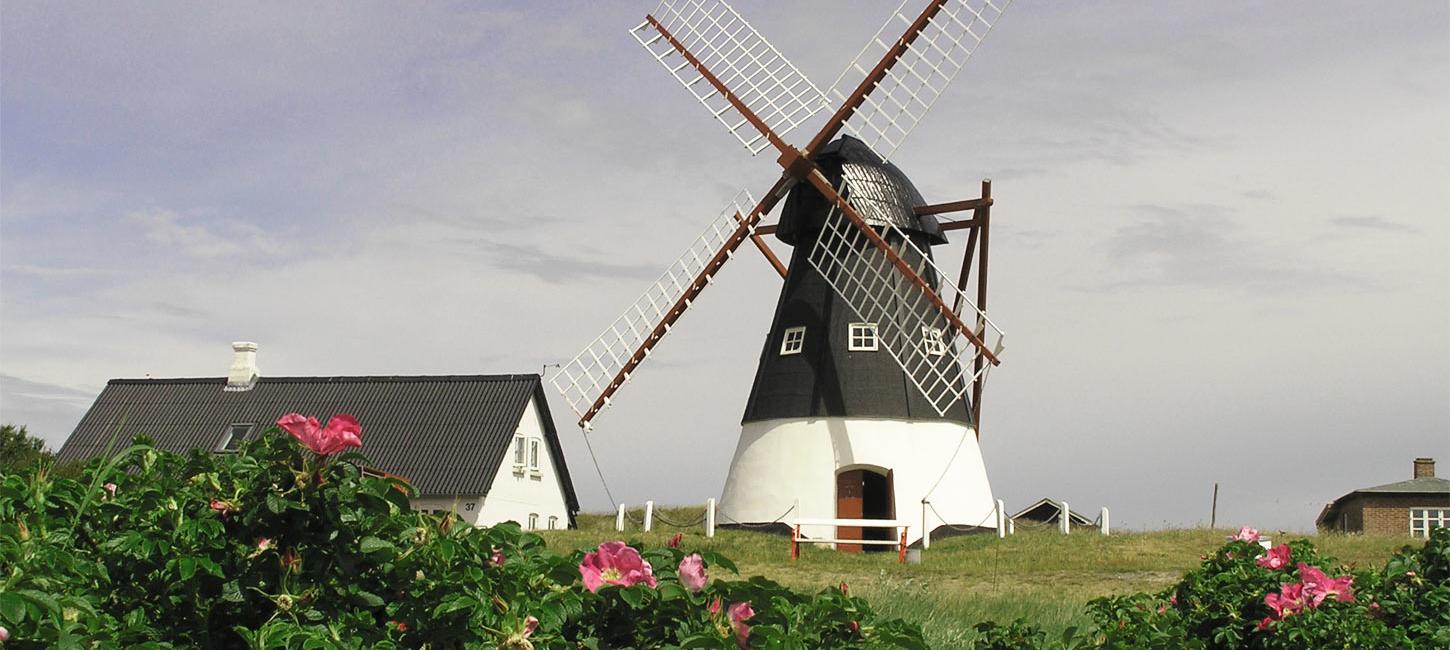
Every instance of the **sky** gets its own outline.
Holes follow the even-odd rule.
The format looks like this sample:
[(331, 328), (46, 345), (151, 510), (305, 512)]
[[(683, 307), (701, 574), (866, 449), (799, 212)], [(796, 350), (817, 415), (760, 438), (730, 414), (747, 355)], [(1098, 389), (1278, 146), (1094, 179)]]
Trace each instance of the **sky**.
[[(753, 158), (629, 37), (652, 3), (115, 3), (59, 5), (9, 0), (0, 5), (0, 420), (24, 425), (57, 449), (110, 377), (224, 377), (234, 340), (256, 340), (264, 376), (536, 373), (572, 357), (650, 284), (741, 188), (760, 196), (780, 172), (769, 152)], [(1109, 506), (1115, 526), (1143, 529), (1207, 524), (1216, 482), (1219, 525), (1307, 531), (1324, 503), (1357, 488), (1410, 479), (1412, 458), (1432, 455), (1450, 477), (1450, 11), (1446, 2), (1069, 3), (1017, 0), (894, 159), (932, 203), (975, 197), (981, 178), (994, 180), (990, 310), (1008, 345), (987, 386), (980, 442), (994, 491), (1012, 511), (1049, 496), (1090, 512)], [(624, 502), (698, 503), (720, 492), (781, 280), (748, 249), (733, 259), (597, 423), (589, 438), (612, 496)], [(735, 7), (818, 86), (827, 88), (891, 11), (885, 3), (737, 1)], [(550, 403), (585, 510), (611, 508), (574, 417), (556, 394)], [(815, 131), (807, 124), (785, 138), (800, 145)], [(959, 260), (962, 237), (936, 253)]]

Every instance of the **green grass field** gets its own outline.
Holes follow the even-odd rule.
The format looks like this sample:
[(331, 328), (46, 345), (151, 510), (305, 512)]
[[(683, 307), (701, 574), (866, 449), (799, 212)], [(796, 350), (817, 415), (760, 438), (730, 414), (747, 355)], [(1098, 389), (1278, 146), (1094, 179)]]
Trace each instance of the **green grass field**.
[[(1162, 589), (1199, 563), (1200, 556), (1220, 546), (1232, 531), (1203, 529), (1116, 533), (1105, 537), (1088, 528), (1064, 537), (1054, 530), (1019, 527), (1016, 535), (1000, 540), (991, 534), (935, 539), (919, 565), (898, 565), (896, 553), (848, 554), (806, 546), (797, 562), (790, 561), (788, 537), (764, 533), (721, 529), (714, 539), (705, 538), (700, 525), (680, 531), (661, 524), (648, 534), (631, 522), (623, 534), (613, 531), (614, 515), (582, 514), (577, 530), (540, 532), (551, 548), (560, 552), (593, 547), (602, 541), (622, 538), (648, 545), (664, 545), (675, 532), (685, 533), (684, 548), (716, 550), (735, 561), (743, 576), (762, 575), (791, 587), (813, 591), (848, 582), (853, 594), (866, 598), (879, 613), (921, 623), (933, 648), (963, 647), (973, 636), (973, 625), (986, 620), (1005, 622), (1022, 616), (1052, 634), (1087, 622), (1082, 606), (1100, 596)], [(1407, 537), (1269, 534), (1279, 541), (1308, 537), (1323, 552), (1351, 565), (1366, 567), (1382, 564), (1395, 551), (1413, 541)], [(661, 508), (656, 510), (671, 521), (688, 522), (700, 519), (701, 508)], [(643, 514), (634, 510), (632, 518), (639, 521)]]

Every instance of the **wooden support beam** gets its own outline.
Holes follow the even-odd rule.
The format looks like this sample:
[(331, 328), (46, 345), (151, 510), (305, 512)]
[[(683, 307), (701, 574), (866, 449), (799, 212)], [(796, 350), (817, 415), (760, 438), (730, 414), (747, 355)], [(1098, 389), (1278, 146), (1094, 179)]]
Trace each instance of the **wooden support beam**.
[(980, 198), (937, 204), (918, 206), (912, 208), (916, 215), (921, 216), (972, 210), (990, 206), (994, 201), (988, 195)]

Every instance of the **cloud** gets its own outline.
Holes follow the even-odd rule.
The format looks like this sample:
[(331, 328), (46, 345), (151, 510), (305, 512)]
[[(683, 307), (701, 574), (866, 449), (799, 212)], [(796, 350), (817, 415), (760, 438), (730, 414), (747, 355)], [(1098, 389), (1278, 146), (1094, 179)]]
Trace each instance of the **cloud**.
[(52, 449), (58, 449), (95, 397), (95, 393), (75, 388), (22, 378), (12, 375), (0, 373), (0, 415), (5, 424), (25, 425), (30, 433), (45, 440)]
[(256, 255), (268, 250), (267, 240), (259, 228), (223, 219), (212, 219), (205, 225), (172, 210), (153, 207), (127, 212), (126, 219), (140, 227), (147, 240), (188, 256), (201, 258), (239, 255), (243, 254)]
[(466, 240), (454, 240), (453, 245), (473, 249), (481, 261), (494, 268), (533, 276), (547, 282), (557, 284), (603, 279), (629, 279), (644, 280), (656, 278), (662, 269), (646, 265), (621, 263), (568, 255), (549, 251), (540, 246), (525, 244), (515, 244), (479, 239)]
[(1361, 230), (1368, 230), (1384, 232), (1411, 233), (1417, 233), (1421, 230), (1414, 226), (1397, 222), (1378, 216), (1364, 216), (1350, 217), (1336, 217), (1329, 220), (1331, 224), (1339, 228)]
[(1281, 293), (1329, 289), (1364, 288), (1366, 281), (1340, 273), (1314, 268), (1295, 261), (1290, 252), (1245, 238), (1225, 207), (1205, 204), (1140, 205), (1129, 208), (1139, 216), (1112, 234), (1102, 245), (1111, 261), (1103, 282), (1082, 288), (1109, 291), (1150, 287), (1182, 287), (1219, 288), (1251, 292)]

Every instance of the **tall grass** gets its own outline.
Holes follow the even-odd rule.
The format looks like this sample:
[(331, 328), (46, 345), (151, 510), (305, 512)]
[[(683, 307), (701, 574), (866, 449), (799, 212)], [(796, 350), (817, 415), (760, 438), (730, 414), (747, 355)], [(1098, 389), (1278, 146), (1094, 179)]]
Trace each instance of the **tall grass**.
[[(559, 551), (594, 548), (602, 541), (623, 538), (647, 545), (663, 545), (676, 533), (683, 533), (685, 548), (716, 550), (735, 561), (743, 575), (761, 575), (794, 588), (813, 591), (849, 584), (853, 594), (865, 598), (878, 612), (921, 623), (933, 648), (965, 647), (977, 623), (990, 620), (1005, 622), (1021, 617), (1053, 634), (1089, 623), (1082, 609), (1088, 601), (1102, 596), (1163, 589), (1200, 562), (1200, 557), (1218, 548), (1232, 531), (1203, 529), (1127, 532), (1104, 537), (1095, 530), (1080, 530), (1064, 537), (1053, 529), (1023, 527), (1005, 540), (986, 533), (934, 540), (919, 564), (897, 564), (896, 553), (847, 554), (812, 546), (803, 547), (800, 560), (790, 561), (788, 537), (745, 530), (720, 530), (713, 539), (703, 537), (702, 525), (679, 530), (660, 523), (659, 515), (675, 523), (700, 520), (701, 508), (657, 508), (656, 530), (641, 532), (642, 511), (631, 511), (625, 534), (614, 532), (614, 514), (580, 515), (578, 530), (540, 532), (552, 548)], [(1396, 550), (1412, 541), (1407, 537), (1331, 535), (1311, 536), (1272, 533), (1278, 542), (1307, 537), (1326, 554), (1360, 567), (1382, 564)]]

